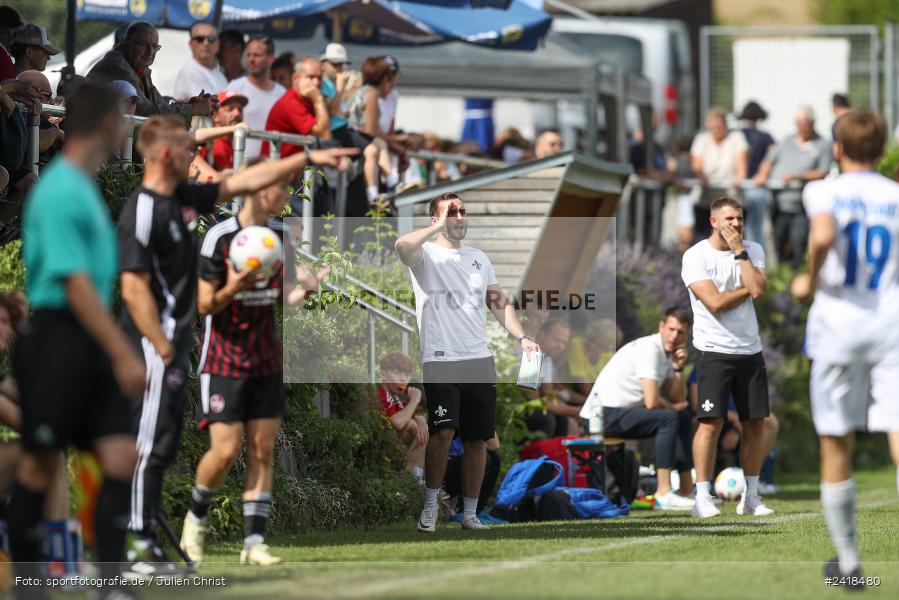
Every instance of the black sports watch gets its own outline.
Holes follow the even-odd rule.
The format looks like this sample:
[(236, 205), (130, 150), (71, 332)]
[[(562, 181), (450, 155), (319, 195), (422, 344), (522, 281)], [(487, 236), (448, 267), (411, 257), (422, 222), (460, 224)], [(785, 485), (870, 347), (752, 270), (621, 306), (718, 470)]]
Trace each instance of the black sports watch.
[(518, 338), (520, 343), (521, 341), (525, 340), (528, 340), (533, 342), (535, 341), (530, 335), (526, 334)]
[(748, 251), (744, 249), (741, 253), (735, 255), (735, 260), (750, 260), (750, 257)]

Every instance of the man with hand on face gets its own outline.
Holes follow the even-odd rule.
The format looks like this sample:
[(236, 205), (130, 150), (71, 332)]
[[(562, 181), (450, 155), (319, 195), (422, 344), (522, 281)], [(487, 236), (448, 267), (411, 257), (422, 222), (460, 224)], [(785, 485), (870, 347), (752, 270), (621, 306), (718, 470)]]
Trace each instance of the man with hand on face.
[[(122, 326), (134, 345), (141, 349), (147, 372), (147, 384), (137, 415), (138, 462), (132, 485), (132, 503), (129, 528), (138, 535), (132, 572), (143, 577), (176, 572), (173, 564), (167, 562), (155, 536), (156, 522), (159, 514), (164, 471), (173, 460), (180, 441), (190, 351), (194, 340), (192, 323), (197, 307), (197, 215), (213, 212), (215, 204), (265, 188), (304, 168), (309, 162), (305, 154), (248, 168), (216, 184), (194, 185), (186, 183), (196, 142), (180, 120), (169, 116), (155, 116), (142, 125), (136, 142), (145, 162), (143, 181), (125, 204), (119, 222), (121, 289), (126, 309), (123, 313)], [(310, 152), (309, 158), (317, 164), (339, 166), (344, 150)]]
[(438, 492), (444, 480), (450, 446), (457, 429), (463, 443), (463, 529), (486, 529), (477, 516), (477, 504), (485, 471), (486, 443), (496, 435), (496, 368), (486, 340), (486, 306), (509, 333), (519, 340), (523, 351), (529, 354), (541, 349), (524, 331), (511, 304), (498, 284), (493, 266), (484, 252), (461, 243), (467, 233), (467, 217), (464, 203), (458, 195), (447, 193), (434, 198), (429, 204), (430, 226), (399, 236), (395, 246), (401, 262), (409, 268), (414, 289), (430, 433), (425, 458), (425, 502), (417, 527), (420, 532), (435, 532), (438, 513)]
[(693, 455), (697, 476), (697, 492), (692, 515), (702, 518), (717, 516), (720, 512), (713, 502), (710, 492), (711, 479), (719, 436), (727, 414), (728, 397), (732, 394), (743, 428), (740, 461), (746, 478), (746, 490), (737, 507), (737, 514), (764, 516), (774, 512), (762, 502), (758, 492), (759, 473), (766, 452), (764, 420), (769, 414), (767, 375), (752, 298), (760, 298), (766, 288), (764, 249), (758, 243), (743, 240), (743, 214), (741, 205), (730, 197), (720, 197), (711, 203), (711, 235), (686, 251), (683, 257), (682, 278), (689, 291), (695, 321), (693, 343), (700, 355), (696, 367), (698, 375), (698, 428), (693, 439)]
[[(693, 317), (688, 309), (676, 307), (667, 310), (659, 324), (658, 332), (632, 341), (617, 351), (600, 373), (581, 412), (581, 418), (590, 419), (601, 404), (604, 434), (625, 439), (638, 439), (655, 438), (655, 453), (658, 487), (655, 497), (656, 507), (666, 510), (687, 510), (693, 507), (693, 501), (686, 497), (692, 490), (691, 438), (693, 434), (692, 417), (689, 411), (684, 382), (683, 371), (687, 356), (685, 345)], [(675, 467), (680, 475), (680, 494), (671, 489), (671, 471)]]

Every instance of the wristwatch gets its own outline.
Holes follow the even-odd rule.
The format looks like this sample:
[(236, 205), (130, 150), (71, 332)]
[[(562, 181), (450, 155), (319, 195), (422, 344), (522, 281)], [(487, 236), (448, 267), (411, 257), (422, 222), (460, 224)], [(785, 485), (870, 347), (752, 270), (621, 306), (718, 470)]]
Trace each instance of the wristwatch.
[(735, 260), (750, 260), (750, 257), (747, 250), (744, 249), (741, 253), (735, 255)]
[(530, 336), (531, 335), (526, 334), (517, 339), (520, 341), (518, 342), (520, 342), (524, 340), (528, 340), (532, 342), (536, 341)]

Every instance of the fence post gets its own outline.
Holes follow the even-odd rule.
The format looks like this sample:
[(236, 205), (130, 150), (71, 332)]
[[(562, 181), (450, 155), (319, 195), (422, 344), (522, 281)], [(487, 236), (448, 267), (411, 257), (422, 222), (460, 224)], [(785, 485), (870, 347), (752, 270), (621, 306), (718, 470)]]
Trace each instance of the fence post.
[(710, 97), (710, 31), (705, 27), (700, 28), (699, 53), (700, 95), (699, 118), (701, 123), (709, 107)]
[(313, 226), (314, 228), (314, 179), (312, 175), (312, 170), (307, 167), (303, 170), (302, 181), (303, 188), (309, 199), (303, 202), (302, 219), (303, 230), (302, 237), (302, 242), (308, 242), (308, 247), (310, 252), (314, 252), (314, 247), (312, 244), (314, 236)]
[[(409, 355), (409, 333), (404, 329), (401, 334), (402, 342), (402, 350), (403, 354)], [(407, 317), (405, 312), (401, 312), (401, 320), (404, 325), (408, 324), (407, 323)]]
[[(232, 143), (234, 151), (233, 156), (233, 163), (232, 168), (233, 172), (237, 172), (244, 162), (245, 156), (246, 140), (249, 132), (242, 128), (238, 128), (234, 131)], [(236, 215), (242, 203), (242, 197), (235, 197), (232, 202), (231, 206), (232, 212)]]
[(39, 144), (40, 122), (40, 114), (30, 115), (28, 146), (28, 158), (31, 170), (37, 175), (39, 171)]
[(376, 333), (375, 328), (375, 318), (373, 313), (369, 312), (368, 317), (368, 334), (369, 338), (368, 353), (368, 371), (370, 380), (373, 385), (376, 384), (376, 341), (375, 337)]
[(347, 247), (346, 237), (347, 187), (347, 176), (346, 171), (337, 170), (335, 178), (336, 192), (336, 210), (337, 224), (338, 243), (341, 248)]
[(895, 126), (896, 106), (896, 84), (895, 47), (896, 39), (895, 32), (896, 24), (892, 21), (887, 21), (884, 25), (884, 53), (883, 58), (884, 80), (884, 107), (883, 114), (887, 124), (887, 128), (888, 132), (892, 132)]
[(135, 126), (134, 115), (124, 115), (127, 121), (125, 136), (122, 147), (122, 158), (129, 163), (133, 163), (133, 142)]

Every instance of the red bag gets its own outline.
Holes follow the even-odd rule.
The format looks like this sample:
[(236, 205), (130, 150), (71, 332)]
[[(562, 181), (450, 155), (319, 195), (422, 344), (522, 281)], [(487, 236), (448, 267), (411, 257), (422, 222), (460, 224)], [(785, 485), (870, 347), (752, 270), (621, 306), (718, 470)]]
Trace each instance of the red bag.
[[(519, 458), (523, 460), (537, 458), (541, 456), (546, 456), (551, 460), (555, 461), (562, 465), (564, 472), (564, 479), (566, 486), (570, 480), (568, 471), (569, 467), (567, 450), (562, 444), (563, 440), (572, 439), (577, 439), (577, 436), (571, 435), (568, 436), (534, 440), (524, 446), (519, 453)], [(587, 467), (583, 466), (575, 470), (573, 485), (568, 487), (589, 487), (587, 481)]]

